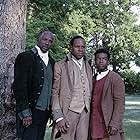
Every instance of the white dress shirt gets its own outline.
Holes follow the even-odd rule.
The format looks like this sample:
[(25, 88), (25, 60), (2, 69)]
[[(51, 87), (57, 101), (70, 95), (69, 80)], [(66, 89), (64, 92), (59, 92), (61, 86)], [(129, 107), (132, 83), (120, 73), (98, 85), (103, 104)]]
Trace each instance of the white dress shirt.
[(106, 70), (106, 71), (99, 73), (98, 71), (96, 78), (96, 80), (99, 80), (103, 78), (108, 74), (110, 70)]
[(42, 52), (40, 48), (36, 45), (35, 47), (37, 50), (39, 55), (47, 67), (49, 59), (48, 55), (48, 51), (45, 53)]

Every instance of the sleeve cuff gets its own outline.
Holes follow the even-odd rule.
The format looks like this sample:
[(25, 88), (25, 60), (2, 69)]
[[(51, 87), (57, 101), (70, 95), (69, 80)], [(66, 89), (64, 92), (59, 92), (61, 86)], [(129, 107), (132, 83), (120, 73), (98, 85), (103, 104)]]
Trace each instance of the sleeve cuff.
[(18, 113), (18, 115), (20, 118), (21, 119), (26, 118), (24, 117), (28, 117), (32, 115), (31, 109), (27, 109), (23, 110), (23, 111)]
[(63, 120), (63, 117), (59, 118), (56, 120), (56, 124), (57, 123), (62, 120)]
[(62, 109), (57, 109), (53, 111), (53, 117), (54, 121), (55, 121), (60, 118), (63, 118), (63, 114), (61, 110)]

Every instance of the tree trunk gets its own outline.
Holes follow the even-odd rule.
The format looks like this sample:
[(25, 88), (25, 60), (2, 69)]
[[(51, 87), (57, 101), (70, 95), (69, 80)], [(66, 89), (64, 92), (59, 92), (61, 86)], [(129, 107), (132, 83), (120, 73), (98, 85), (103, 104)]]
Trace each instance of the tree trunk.
[(16, 139), (15, 132), (16, 134), (15, 127), (15, 101), (12, 95), (11, 86), (12, 81), (13, 83), (13, 68), (15, 59), (18, 53), (24, 50), (25, 48), (25, 42), (26, 22), (27, 1), (28, 0), (0, 0), (0, 136), (1, 140), (12, 140)]

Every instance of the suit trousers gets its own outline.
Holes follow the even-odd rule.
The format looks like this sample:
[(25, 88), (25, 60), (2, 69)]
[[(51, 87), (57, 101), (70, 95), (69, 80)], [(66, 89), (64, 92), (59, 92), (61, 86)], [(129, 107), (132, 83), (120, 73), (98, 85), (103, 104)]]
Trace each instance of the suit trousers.
[(49, 117), (48, 113), (49, 113), (47, 110), (43, 111), (37, 109), (33, 109), (32, 112), (32, 124), (26, 128), (24, 128), (22, 140), (43, 140), (44, 138), (46, 127), (47, 122)]
[(71, 111), (72, 110), (68, 110), (68, 112), (65, 118), (67, 118), (65, 119), (69, 122), (69, 126), (68, 131), (66, 134), (62, 134), (61, 137), (62, 140), (87, 140), (88, 136), (89, 122), (89, 112), (86, 112), (88, 111), (84, 109), (81, 114)]

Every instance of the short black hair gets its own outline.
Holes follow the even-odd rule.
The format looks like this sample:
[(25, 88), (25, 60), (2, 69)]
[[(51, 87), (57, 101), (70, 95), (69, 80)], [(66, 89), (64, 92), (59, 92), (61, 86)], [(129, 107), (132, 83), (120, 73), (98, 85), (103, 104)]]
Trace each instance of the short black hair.
[(82, 36), (78, 35), (76, 36), (74, 36), (70, 41), (70, 46), (74, 46), (73, 45), (75, 39), (79, 39), (79, 38), (84, 40), (85, 42), (85, 40)]
[(94, 55), (96, 59), (96, 55), (100, 53), (104, 53), (107, 54), (108, 60), (110, 59), (110, 54), (108, 50), (109, 49), (104, 48), (100, 48), (99, 50), (98, 48), (94, 54)]

